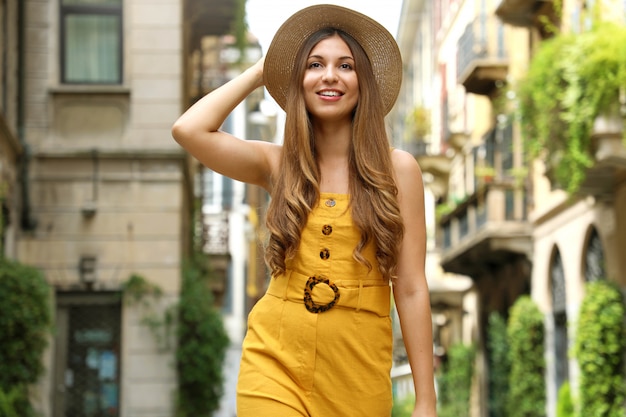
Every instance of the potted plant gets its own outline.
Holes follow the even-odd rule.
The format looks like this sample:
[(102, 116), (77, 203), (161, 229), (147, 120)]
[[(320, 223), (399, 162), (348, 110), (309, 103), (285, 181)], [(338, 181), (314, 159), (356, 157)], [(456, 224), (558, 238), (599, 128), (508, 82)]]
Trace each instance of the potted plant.
[(518, 86), (518, 96), (520, 100), (520, 114), (526, 147), (531, 157), (538, 157), (544, 160), (554, 183), (572, 193), (576, 191), (584, 180), (587, 169), (594, 164), (594, 152), (592, 140), (593, 129), (598, 117), (610, 112), (620, 103), (620, 93), (626, 85), (626, 27), (604, 22), (591, 30), (580, 34), (561, 34), (542, 43), (531, 62), (528, 73)]
[(484, 165), (480, 166), (476, 166), (474, 170), (474, 172), (475, 176), (483, 181), (483, 182), (488, 183), (492, 182), (496, 174), (495, 168), (487, 165)]
[(431, 132), (431, 115), (430, 110), (423, 106), (417, 105), (407, 114), (406, 119), (407, 124), (410, 128), (407, 130), (410, 132), (412, 140), (424, 140)]

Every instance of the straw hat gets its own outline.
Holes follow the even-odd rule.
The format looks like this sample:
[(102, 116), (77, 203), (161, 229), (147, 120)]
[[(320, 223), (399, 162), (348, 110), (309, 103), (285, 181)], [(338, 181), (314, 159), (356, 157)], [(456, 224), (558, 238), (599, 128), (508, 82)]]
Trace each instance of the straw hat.
[(385, 115), (389, 112), (393, 106), (398, 95), (402, 78), (402, 61), (398, 46), (393, 36), (380, 24), (367, 16), (347, 8), (334, 5), (316, 5), (301, 10), (287, 19), (277, 31), (266, 54), (264, 65), (264, 77), (265, 87), (280, 106), (285, 109), (289, 81), (295, 64), (296, 54), (308, 38), (317, 31), (326, 28), (336, 28), (349, 34), (361, 45), (368, 56), (372, 65), (374, 75), (377, 81), (384, 106)]

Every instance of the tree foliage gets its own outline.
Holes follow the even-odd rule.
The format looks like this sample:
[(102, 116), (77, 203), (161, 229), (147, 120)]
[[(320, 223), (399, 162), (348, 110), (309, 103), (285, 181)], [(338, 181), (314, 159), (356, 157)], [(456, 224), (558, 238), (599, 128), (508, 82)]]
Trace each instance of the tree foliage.
[(48, 343), (51, 326), (50, 288), (40, 271), (32, 267), (23, 265), (15, 261), (0, 257), (0, 363), (2, 367), (0, 374), (0, 408), (8, 417), (13, 413), (22, 417), (31, 415), (32, 411), (28, 398), (27, 387), (36, 382), (43, 372), (42, 355)]
[(438, 417), (468, 417), (470, 414), (470, 398), (474, 365), (475, 351), (474, 347), (459, 343), (451, 346), (448, 352), (448, 356), (447, 361), (443, 364), (441, 376), (439, 378), (439, 406)]
[(570, 383), (567, 381), (560, 386), (558, 393), (557, 402), (556, 417), (574, 417), (575, 411), (573, 400), (571, 393)]
[(489, 415), (492, 417), (502, 417), (506, 416), (506, 407), (509, 389), (509, 376), (511, 366), (509, 356), (509, 344), (507, 338), (507, 324), (505, 319), (497, 312), (489, 314), (487, 334), (487, 346), (489, 354), (488, 358), (489, 368)]
[(574, 348), (574, 352), (580, 368), (579, 395), (580, 415), (592, 417), (624, 417), (624, 410), (626, 398), (626, 384), (624, 374), (624, 355), (626, 351), (626, 332), (624, 323), (625, 309), (621, 293), (614, 285), (606, 281), (595, 281), (587, 284), (585, 297), (582, 302)]
[(544, 348), (544, 329), (543, 316), (534, 302), (527, 296), (521, 296), (511, 308), (507, 329), (507, 333), (510, 349), (509, 354), (511, 369), (509, 380), (508, 411), (508, 417), (541, 417), (546, 415), (546, 394)]

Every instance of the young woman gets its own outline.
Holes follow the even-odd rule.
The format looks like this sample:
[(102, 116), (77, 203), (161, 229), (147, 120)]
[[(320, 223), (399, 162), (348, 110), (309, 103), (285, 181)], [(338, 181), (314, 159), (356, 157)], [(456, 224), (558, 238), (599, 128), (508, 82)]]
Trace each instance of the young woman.
[[(395, 40), (379, 23), (357, 12), (337, 6), (321, 5), (305, 8), (288, 19), (277, 32), (265, 58), (233, 80), (196, 102), (173, 126), (173, 137), (191, 154), (210, 169), (237, 180), (265, 187), (271, 196), (266, 223), (270, 234), (265, 257), (272, 276), (266, 294), (255, 306), (249, 316), (238, 384), (238, 417), (301, 417), (390, 416), (392, 401), (390, 370), (392, 363), (392, 338), (390, 314), (391, 287), (414, 379), (416, 402), (413, 417), (435, 417), (436, 413), (433, 372), (431, 314), (424, 270), (426, 244), (422, 175), (414, 158), (404, 151), (391, 149), (383, 120), (395, 102), (401, 82), (401, 57)], [(248, 94), (263, 85), (287, 113), (283, 145), (235, 138), (218, 130), (228, 115)]]

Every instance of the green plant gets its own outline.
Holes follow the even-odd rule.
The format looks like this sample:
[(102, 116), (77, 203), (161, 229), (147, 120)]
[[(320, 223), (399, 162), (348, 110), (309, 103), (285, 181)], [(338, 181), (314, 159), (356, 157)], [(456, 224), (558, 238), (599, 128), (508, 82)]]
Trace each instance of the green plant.
[(573, 400), (572, 398), (570, 385), (568, 381), (566, 381), (560, 386), (558, 393), (556, 413), (556, 417), (574, 417), (575, 413)]
[(5, 226), (4, 221), (5, 223), (4, 209), (5, 199), (7, 184), (0, 177), (0, 256), (4, 256), (4, 240)]
[(581, 306), (576, 337), (574, 345), (574, 354), (580, 367), (579, 394), (580, 416), (624, 417), (624, 404), (626, 400), (626, 384), (624, 374), (624, 355), (626, 351), (626, 332), (624, 322), (625, 308), (621, 293), (615, 285), (606, 281), (597, 281), (586, 284), (586, 293)]
[(562, 18), (563, 6), (563, 0), (552, 0), (553, 16), (551, 17), (543, 14), (538, 17), (538, 22), (540, 23), (541, 27), (540, 31), (546, 36), (556, 35), (560, 32), (558, 25)]
[(223, 384), (223, 365), (229, 341), (220, 313), (213, 307), (213, 295), (209, 285), (210, 272), (206, 267), (206, 261), (197, 257), (186, 263), (183, 269), (183, 278), (178, 317), (178, 348), (176, 356), (178, 375), (178, 392), (177, 417), (208, 417), (219, 407)]
[(437, 204), (435, 208), (435, 213), (436, 217), (438, 220), (450, 213), (455, 209), (456, 206), (457, 205), (451, 202), (442, 202), (444, 203)]
[(169, 343), (172, 330), (175, 320), (176, 305), (163, 309), (158, 304), (161, 299), (163, 292), (159, 286), (152, 283), (142, 276), (138, 274), (132, 274), (126, 281), (122, 283), (122, 293), (126, 304), (139, 307), (141, 316), (141, 323), (149, 328), (159, 348), (163, 350), (169, 350), (171, 347)]
[(534, 302), (527, 296), (521, 296), (511, 308), (507, 329), (507, 337), (510, 348), (509, 353), (511, 368), (509, 380), (508, 411), (508, 417), (541, 417), (546, 415), (546, 401), (544, 347), (544, 329), (543, 316)]
[(470, 399), (475, 353), (475, 347), (459, 343), (451, 346), (448, 352), (448, 356), (447, 360), (442, 367), (442, 372), (439, 378), (439, 406), (438, 417), (468, 417), (470, 414)]
[(586, 175), (586, 171), (593, 163), (594, 158), (591, 140), (592, 129), (596, 118), (619, 104), (619, 94), (626, 84), (626, 27), (603, 23), (592, 30), (579, 34), (559, 35), (542, 43), (531, 62), (527, 76), (519, 83), (520, 113), (526, 147), (531, 158), (541, 157), (546, 163), (556, 184), (572, 193), (578, 190)]
[(239, 63), (242, 63), (246, 56), (245, 52), (248, 45), (248, 26), (246, 20), (246, 0), (235, 0), (235, 14), (232, 25), (231, 30), (232, 33), (235, 38), (235, 44), (239, 51)]
[(489, 411), (491, 417), (502, 417), (506, 415), (506, 407), (509, 389), (509, 377), (511, 365), (508, 354), (509, 352), (509, 346), (507, 338), (507, 325), (505, 320), (498, 312), (492, 312), (488, 317), (487, 340), (489, 372)]
[(396, 401), (395, 397), (392, 409), (391, 417), (411, 417), (414, 407), (415, 403), (415, 399), (414, 395), (408, 395), (397, 401)]
[(152, 283), (147, 280), (142, 276), (138, 274), (132, 274), (126, 281), (122, 283), (121, 288), (126, 302), (130, 304), (139, 304), (145, 306), (149, 306), (152, 302), (146, 297), (160, 298), (163, 294), (162, 290), (159, 286)]
[(406, 115), (406, 122), (409, 128), (407, 131), (411, 133), (407, 140), (411, 141), (420, 140), (424, 140), (425, 137), (430, 134), (431, 128), (431, 111), (424, 107), (419, 105), (414, 107), (411, 112)]
[(10, 417), (10, 409), (21, 417), (30, 416), (32, 412), (27, 393), (27, 386), (36, 382), (43, 372), (42, 356), (50, 335), (51, 321), (50, 289), (41, 272), (34, 268), (0, 256), (0, 363), (2, 367), (0, 374), (0, 392), (2, 392), (2, 406)]
[(484, 178), (485, 177), (489, 177), (493, 178), (495, 176), (496, 172), (495, 168), (491, 166), (486, 165), (476, 166), (474, 172), (475, 176)]
[(23, 386), (16, 386), (12, 387), (6, 392), (0, 389), (0, 417), (20, 417), (18, 410), (21, 404), (25, 402), (27, 397)]

